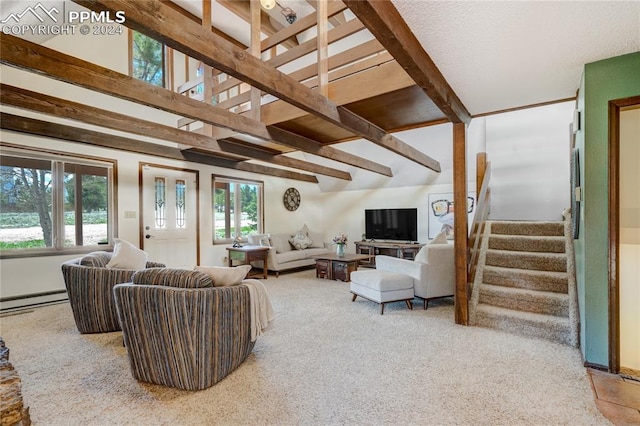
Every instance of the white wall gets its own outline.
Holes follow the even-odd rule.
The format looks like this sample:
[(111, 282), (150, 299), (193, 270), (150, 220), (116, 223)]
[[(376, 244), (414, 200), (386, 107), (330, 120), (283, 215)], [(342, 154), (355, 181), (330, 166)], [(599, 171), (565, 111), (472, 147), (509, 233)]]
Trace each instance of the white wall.
[(569, 125), (573, 120), (574, 101), (490, 116), (486, 120), (486, 137), (488, 158), (492, 168), (491, 183), (492, 197), (490, 219), (497, 220), (562, 220), (562, 210), (570, 205), (570, 142)]

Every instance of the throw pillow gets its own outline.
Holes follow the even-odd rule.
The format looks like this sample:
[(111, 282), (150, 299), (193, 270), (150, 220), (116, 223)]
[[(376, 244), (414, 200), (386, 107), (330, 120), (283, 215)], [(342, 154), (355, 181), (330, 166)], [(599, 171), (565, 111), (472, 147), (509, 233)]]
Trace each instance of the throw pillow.
[(427, 244), (448, 244), (447, 237), (447, 231), (443, 230), (432, 240)]
[(251, 269), (251, 265), (241, 265), (234, 267), (201, 266), (196, 266), (195, 270), (206, 273), (208, 275), (212, 278), (214, 286), (218, 287), (225, 286), (231, 286), (240, 284), (244, 279)]
[(323, 248), (324, 246), (324, 239), (322, 233), (314, 232), (309, 230), (307, 234), (312, 241), (312, 244), (308, 247), (315, 248)]
[(428, 244), (424, 246), (423, 246), (416, 255), (414, 259), (415, 262), (424, 263), (428, 263), (428, 256), (429, 244)]
[(271, 245), (272, 247), (276, 249), (276, 253), (281, 253), (286, 252), (291, 250), (290, 247), (289, 242), (284, 237), (280, 236), (271, 235), (270, 239)]
[(266, 236), (262, 236), (259, 240), (259, 245), (265, 247), (271, 247), (271, 243), (269, 237), (270, 236), (264, 235)]
[(106, 266), (108, 268), (112, 268), (132, 270), (143, 270), (146, 266), (148, 254), (127, 241), (119, 239), (115, 239), (115, 244), (113, 254), (110, 261)]
[(305, 232), (299, 231), (288, 241), (295, 249), (299, 250), (303, 250), (309, 247), (313, 242)]

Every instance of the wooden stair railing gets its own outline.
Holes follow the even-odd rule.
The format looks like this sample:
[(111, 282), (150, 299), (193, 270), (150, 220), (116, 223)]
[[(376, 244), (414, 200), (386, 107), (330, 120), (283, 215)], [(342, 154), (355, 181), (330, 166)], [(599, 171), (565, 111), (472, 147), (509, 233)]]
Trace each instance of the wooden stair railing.
[(479, 153), (477, 159), (477, 183), (480, 189), (477, 194), (476, 211), (471, 226), (471, 230), (468, 243), (469, 250), (467, 263), (468, 271), (468, 295), (471, 296), (479, 257), (481, 244), (486, 222), (490, 208), (490, 176), (491, 172), (490, 163), (486, 161), (486, 153)]

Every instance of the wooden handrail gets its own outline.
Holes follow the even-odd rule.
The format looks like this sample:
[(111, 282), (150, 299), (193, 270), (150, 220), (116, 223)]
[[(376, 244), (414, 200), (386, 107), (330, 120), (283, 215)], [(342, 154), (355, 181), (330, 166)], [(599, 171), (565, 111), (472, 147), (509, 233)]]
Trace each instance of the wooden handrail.
[(479, 194), (477, 197), (477, 203), (476, 212), (471, 227), (471, 231), (468, 244), (469, 248), (467, 266), (468, 264), (468, 272), (469, 298), (472, 293), (473, 285), (479, 257), (481, 244), (487, 218), (489, 213), (490, 199), (490, 180), (491, 170), (490, 163), (485, 161), (484, 152), (482, 156), (478, 153), (478, 166), (486, 165), (483, 171), (478, 171), (478, 176), (483, 176), (482, 181), (476, 183), (481, 184)]

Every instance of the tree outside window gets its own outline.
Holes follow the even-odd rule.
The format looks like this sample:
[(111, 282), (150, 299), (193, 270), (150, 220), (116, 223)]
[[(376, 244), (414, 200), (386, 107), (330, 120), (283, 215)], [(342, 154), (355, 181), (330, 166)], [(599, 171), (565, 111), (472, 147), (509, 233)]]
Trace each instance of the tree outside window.
[(152, 84), (163, 87), (165, 86), (164, 75), (164, 45), (158, 41), (141, 33), (136, 31), (132, 31), (132, 73), (133, 77)]
[(213, 209), (214, 213), (214, 242), (227, 242), (238, 236), (245, 240), (249, 234), (262, 232), (262, 218), (263, 214), (262, 193), (262, 182), (237, 181), (214, 177)]
[(2, 254), (17, 254), (26, 249), (53, 250), (62, 250), (67, 247), (92, 246), (108, 243), (110, 234), (109, 217), (112, 210), (110, 196), (111, 178), (108, 166), (81, 164), (61, 160), (3, 155), (0, 160), (0, 249)]

